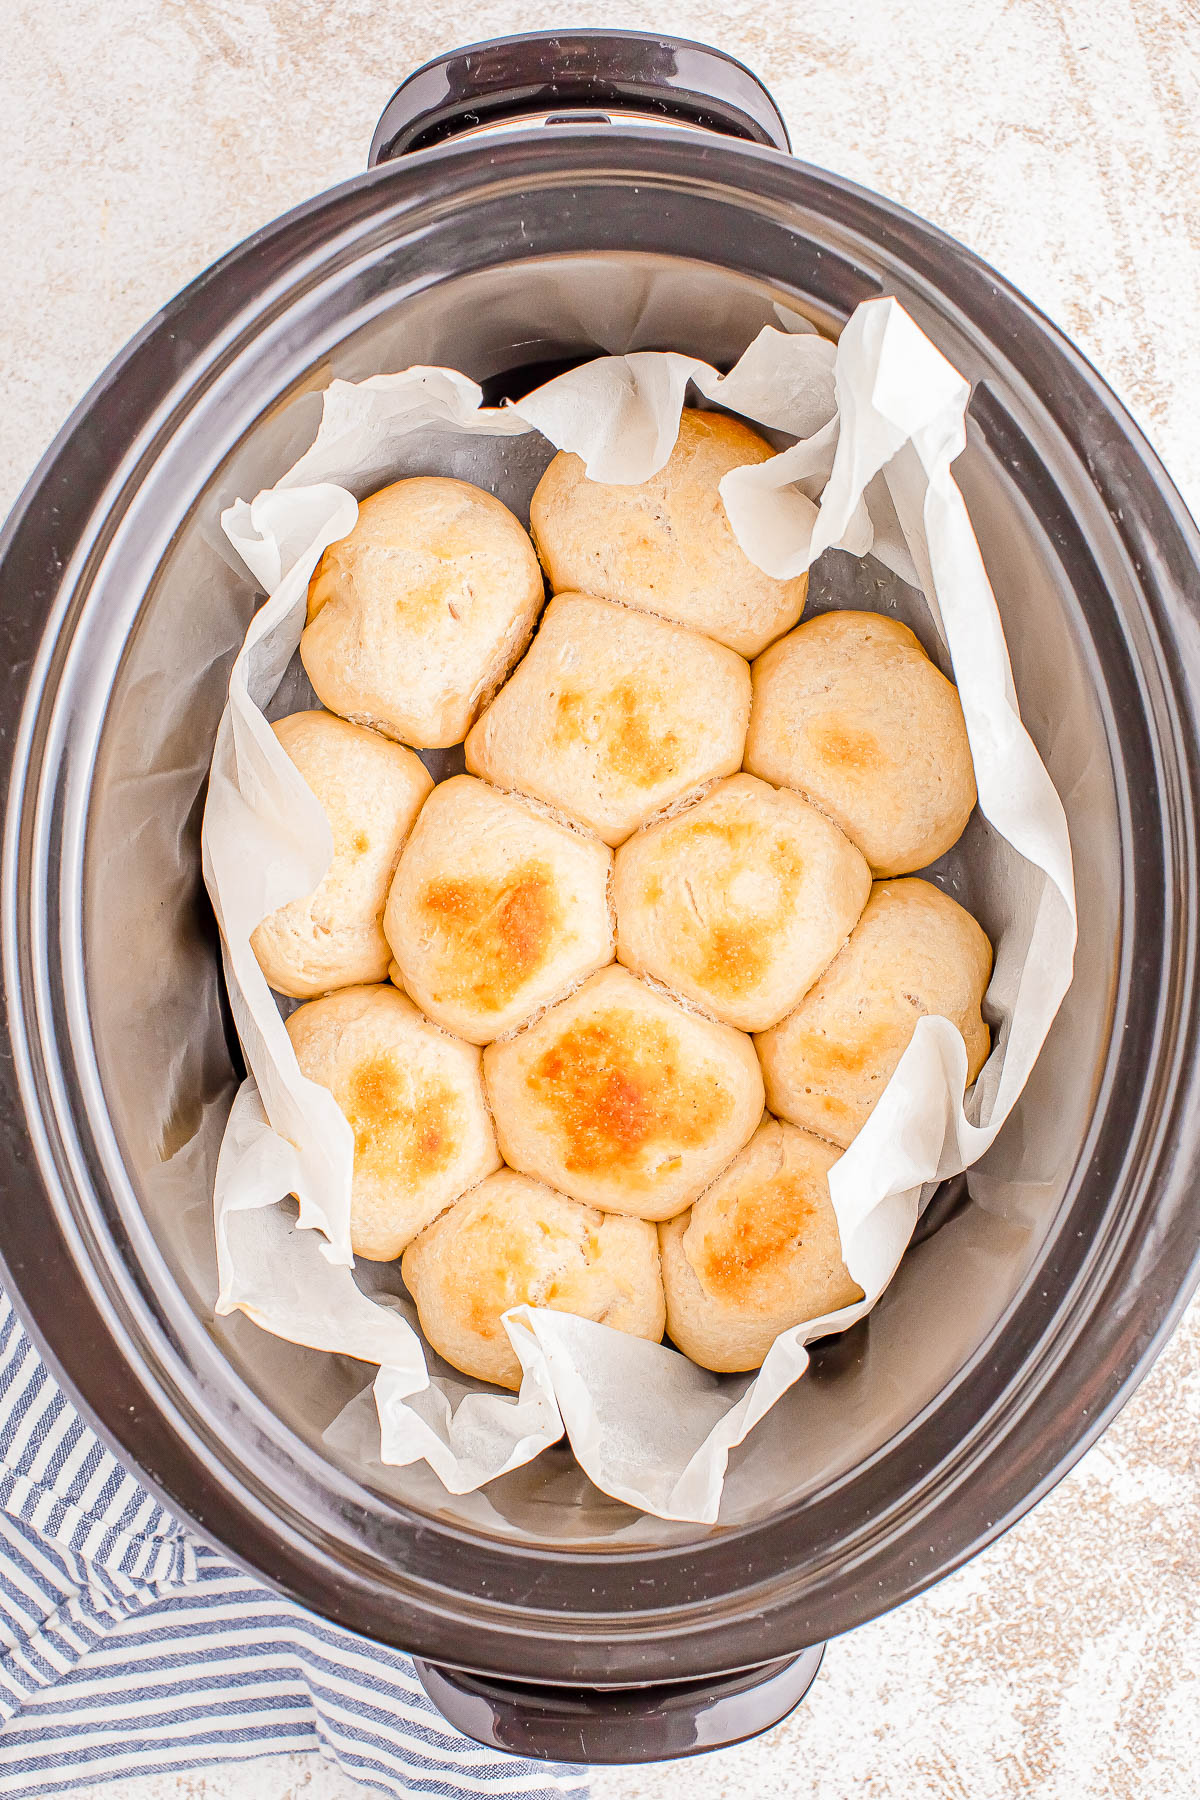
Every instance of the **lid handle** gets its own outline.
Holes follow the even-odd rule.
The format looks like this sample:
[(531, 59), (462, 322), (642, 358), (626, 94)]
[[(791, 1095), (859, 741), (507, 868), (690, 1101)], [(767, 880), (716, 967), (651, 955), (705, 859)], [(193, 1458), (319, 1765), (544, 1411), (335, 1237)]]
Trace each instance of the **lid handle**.
[(523, 1757), (601, 1765), (666, 1760), (719, 1749), (757, 1735), (789, 1715), (806, 1695), (820, 1667), (825, 1647), (822, 1643), (781, 1661), (704, 1680), (611, 1689), (582, 1689), (497, 1679), (414, 1659), (414, 1667), (427, 1693), (443, 1717), (462, 1734), (488, 1746)]
[(425, 64), (400, 85), (380, 118), (370, 150), (370, 167), (481, 128), (520, 123), (607, 125), (613, 112), (705, 129), (787, 152), (791, 146), (782, 116), (764, 85), (748, 68), (719, 50), (697, 43), (638, 32), (576, 32), (519, 34), (459, 49)]

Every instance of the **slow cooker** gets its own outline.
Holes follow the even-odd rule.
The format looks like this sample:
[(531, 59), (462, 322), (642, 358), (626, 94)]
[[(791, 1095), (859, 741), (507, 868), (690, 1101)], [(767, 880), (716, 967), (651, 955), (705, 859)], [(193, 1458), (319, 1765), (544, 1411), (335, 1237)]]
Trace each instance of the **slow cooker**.
[[(443, 57), (401, 86), (377, 128), (369, 171), (270, 224), (207, 271), (145, 327), (86, 397), (34, 474), (1, 541), (4, 1029), (0, 1234), (5, 1280), (59, 1379), (124, 1460), (196, 1530), (306, 1607), (414, 1654), (433, 1699), (462, 1730), (511, 1751), (600, 1762), (682, 1754), (749, 1735), (790, 1711), (812, 1679), (824, 1642), (915, 1594), (964, 1561), (1026, 1511), (1093, 1441), (1147, 1369), (1200, 1276), (1197, 805), (1200, 789), (1200, 539), (1175, 490), (1129, 416), (1077, 351), (1004, 280), (944, 234), (850, 183), (791, 159), (780, 114), (753, 75), (713, 50), (651, 36), (585, 33), (512, 39)], [(934, 1198), (897, 1278), (869, 1320), (814, 1349), (812, 1369), (734, 1456), (717, 1527), (645, 1518), (591, 1488), (562, 1444), (474, 1496), (451, 1497), (427, 1470), (355, 1464), (326, 1431), (371, 1370), (282, 1343), (239, 1316), (216, 1320), (210, 1200), (217, 1146), (241, 1068), (200, 873), (199, 824), (214, 733), (255, 598), (219, 532), (221, 508), (270, 484), (311, 440), (327, 383), (422, 362), (466, 369), (494, 402), (594, 353), (672, 347), (726, 366), (782, 307), (834, 336), (860, 300), (892, 293), (973, 385), (967, 450), (956, 465), (1003, 615), (1024, 717), (1066, 804), (1077, 867), (1081, 940), (1075, 980), (1022, 1101), (988, 1157)]]

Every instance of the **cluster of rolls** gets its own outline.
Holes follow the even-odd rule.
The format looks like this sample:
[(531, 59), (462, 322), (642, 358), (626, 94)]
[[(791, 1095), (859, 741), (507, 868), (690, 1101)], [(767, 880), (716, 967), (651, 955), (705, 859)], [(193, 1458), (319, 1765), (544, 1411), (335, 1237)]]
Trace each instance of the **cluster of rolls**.
[[(272, 987), (306, 1002), (287, 1021), (301, 1072), (333, 1092), (355, 1135), (351, 1236), (356, 1255), (401, 1262), (428, 1341), (455, 1368), (512, 1389), (521, 1378), (501, 1315), (519, 1302), (560, 1309), (677, 1348), (714, 1371), (755, 1369), (779, 1331), (862, 1298), (844, 1264), (827, 1172), (871, 1112), (922, 1014), (944, 1014), (962, 1031), (973, 1081), (990, 1045), (981, 1010), (992, 950), (975, 920), (936, 886), (913, 877), (957, 840), (976, 801), (971, 757), (957, 692), (902, 624), (876, 613), (831, 612), (800, 625), (807, 579), (771, 580), (739, 550), (717, 492), (726, 471), (774, 453), (753, 431), (724, 415), (685, 410), (675, 451), (659, 474), (637, 487), (589, 482), (576, 455), (555, 456), (531, 502), (532, 537), (492, 495), (452, 479), (405, 479), (363, 501), (354, 530), (326, 552), (313, 577), (300, 655), (323, 710), (280, 719), (273, 730), (329, 818), (334, 858), (318, 889), (262, 921), (252, 945)], [(415, 751), (465, 741), (465, 772), (435, 786)]]

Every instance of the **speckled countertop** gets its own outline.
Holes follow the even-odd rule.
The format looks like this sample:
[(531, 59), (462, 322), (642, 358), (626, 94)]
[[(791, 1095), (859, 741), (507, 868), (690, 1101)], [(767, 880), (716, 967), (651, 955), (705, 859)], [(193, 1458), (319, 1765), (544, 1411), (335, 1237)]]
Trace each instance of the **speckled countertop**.
[[(716, 43), (752, 64), (783, 106), (798, 154), (902, 200), (994, 262), (1081, 344), (1139, 418), (1196, 511), (1200, 501), (1200, 15), (1195, 0), (930, 0), (732, 0), (673, 8), (672, 30)], [(213, 257), (275, 214), (360, 168), (375, 119), (396, 82), (422, 60), (461, 41), (539, 27), (596, 24), (654, 29), (666, 16), (641, 3), (533, 5), (527, 0), (464, 0), (454, 9), (351, 0), (6, 0), (0, 131), (0, 329), (6, 385), (0, 415), (0, 511), (72, 404), (132, 330)], [(1156, 1368), (1109, 1432), (1049, 1498), (999, 1544), (921, 1599), (833, 1645), (809, 1702), (787, 1723), (749, 1746), (708, 1758), (597, 1776), (602, 1800), (847, 1800), (1011, 1800), (1193, 1800), (1200, 1789), (1200, 1319), (1194, 1307)], [(120, 1784), (120, 1800), (343, 1800), (365, 1793), (316, 1758), (295, 1757)]]

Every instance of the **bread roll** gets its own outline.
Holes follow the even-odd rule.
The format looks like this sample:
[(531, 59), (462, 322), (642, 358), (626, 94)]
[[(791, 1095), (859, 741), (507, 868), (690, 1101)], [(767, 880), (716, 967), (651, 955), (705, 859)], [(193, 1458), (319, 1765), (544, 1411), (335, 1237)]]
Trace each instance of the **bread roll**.
[(471, 732), (466, 743), (466, 768), (499, 786), (533, 795), (592, 829), (608, 844), (617, 845), (656, 810), (715, 777), (732, 773), (740, 766), (750, 702), (749, 669), (735, 653), (677, 626), (584, 595), (572, 594), (551, 601), (528, 655)]
[(972, 758), (957, 690), (928, 659), (913, 633), (898, 621), (873, 612), (833, 612), (811, 619), (765, 653), (754, 665), (754, 699), (744, 767), (768, 781), (797, 790), (831, 818), (864, 853), (876, 876), (890, 876), (924, 868), (956, 843), (977, 800)]
[(381, 920), (388, 889), (404, 841), (433, 782), (422, 763), (409, 749), (327, 712), (307, 711), (277, 721), (272, 730), (322, 807), (333, 836), (333, 860), (319, 885), (308, 897), (289, 902), (262, 921), (251, 936), (251, 946), (267, 980), (276, 991), (294, 998), (309, 998), (342, 986), (382, 981), (388, 968), (389, 951)]
[(842, 1146), (848, 1145), (865, 1122), (910, 1041), (918, 1019), (925, 1014), (945, 1016), (961, 1031), (967, 1048), (969, 1082), (973, 1082), (987, 1059), (990, 1036), (979, 1009), (990, 978), (993, 951), (985, 934), (969, 913), (930, 883), (913, 878), (876, 884), (860, 921), (840, 955), (787, 1019), (757, 1039), (771, 1111)]
[(767, 1118), (746, 1147), (687, 1213), (659, 1227), (669, 1337), (692, 1361), (713, 1371), (734, 1372), (759, 1368), (778, 1333), (858, 1302), (864, 1294), (845, 1268), (827, 1177), (840, 1152), (808, 1133)]
[(462, 740), (477, 712), (524, 649), (544, 596), (541, 575), (529, 537), (513, 514), (484, 490), (453, 479), (420, 477), (399, 481), (361, 502), (354, 530), (325, 551), (309, 584), (307, 625), (300, 642), (301, 659), (317, 695), (331, 711), (417, 747), (446, 747)]
[(615, 878), (619, 959), (636, 973), (654, 977), (732, 1026), (749, 1031), (766, 1029), (791, 1010), (845, 943), (866, 902), (872, 881), (865, 860), (834, 825), (796, 794), (741, 773), (716, 784), (700, 801), (634, 834), (617, 852)]
[(433, 1020), (472, 1042), (483, 1043), (520, 1025), (539, 1009), (612, 959), (613, 939), (608, 892), (613, 854), (604, 844), (548, 819), (529, 802), (464, 774), (440, 784), (429, 798), (402, 857), (388, 897), (384, 925), (405, 989)]
[(330, 1090), (352, 1128), (355, 1143), (350, 1238), (355, 1254), (371, 1260), (389, 1261), (446, 1207), (500, 1164), (480, 1077), (480, 1052), (430, 1025), (407, 998), (388, 985), (347, 988), (296, 1009), (286, 1025), (302, 1073)]
[(735, 539), (718, 488), (723, 475), (740, 466), (764, 462), (774, 454), (771, 445), (745, 424), (726, 415), (684, 409), (674, 449), (661, 471), (642, 484), (603, 484), (586, 479), (581, 458), (565, 451), (553, 459), (538, 485), (531, 504), (531, 528), (554, 592), (579, 590), (607, 597), (695, 629), (750, 658), (798, 621), (805, 602), (807, 575), (780, 582), (751, 563)]
[(429, 1343), (447, 1361), (464, 1373), (516, 1391), (521, 1383), (521, 1367), (501, 1321), (505, 1310), (524, 1303), (573, 1314), (655, 1342), (663, 1336), (665, 1313), (655, 1226), (639, 1219), (607, 1215), (569, 1199), (518, 1173), (503, 1168), (475, 1188), (410, 1243), (403, 1255), (402, 1272)]
[(669, 1218), (685, 1208), (737, 1153), (759, 1121), (764, 1098), (761, 1077), (750, 1040), (729, 1028), (692, 1014), (617, 966), (602, 970), (517, 1037), (490, 1044), (484, 1052), (485, 1080), (504, 1159), (512, 1166), (602, 1210), (652, 1219)]

